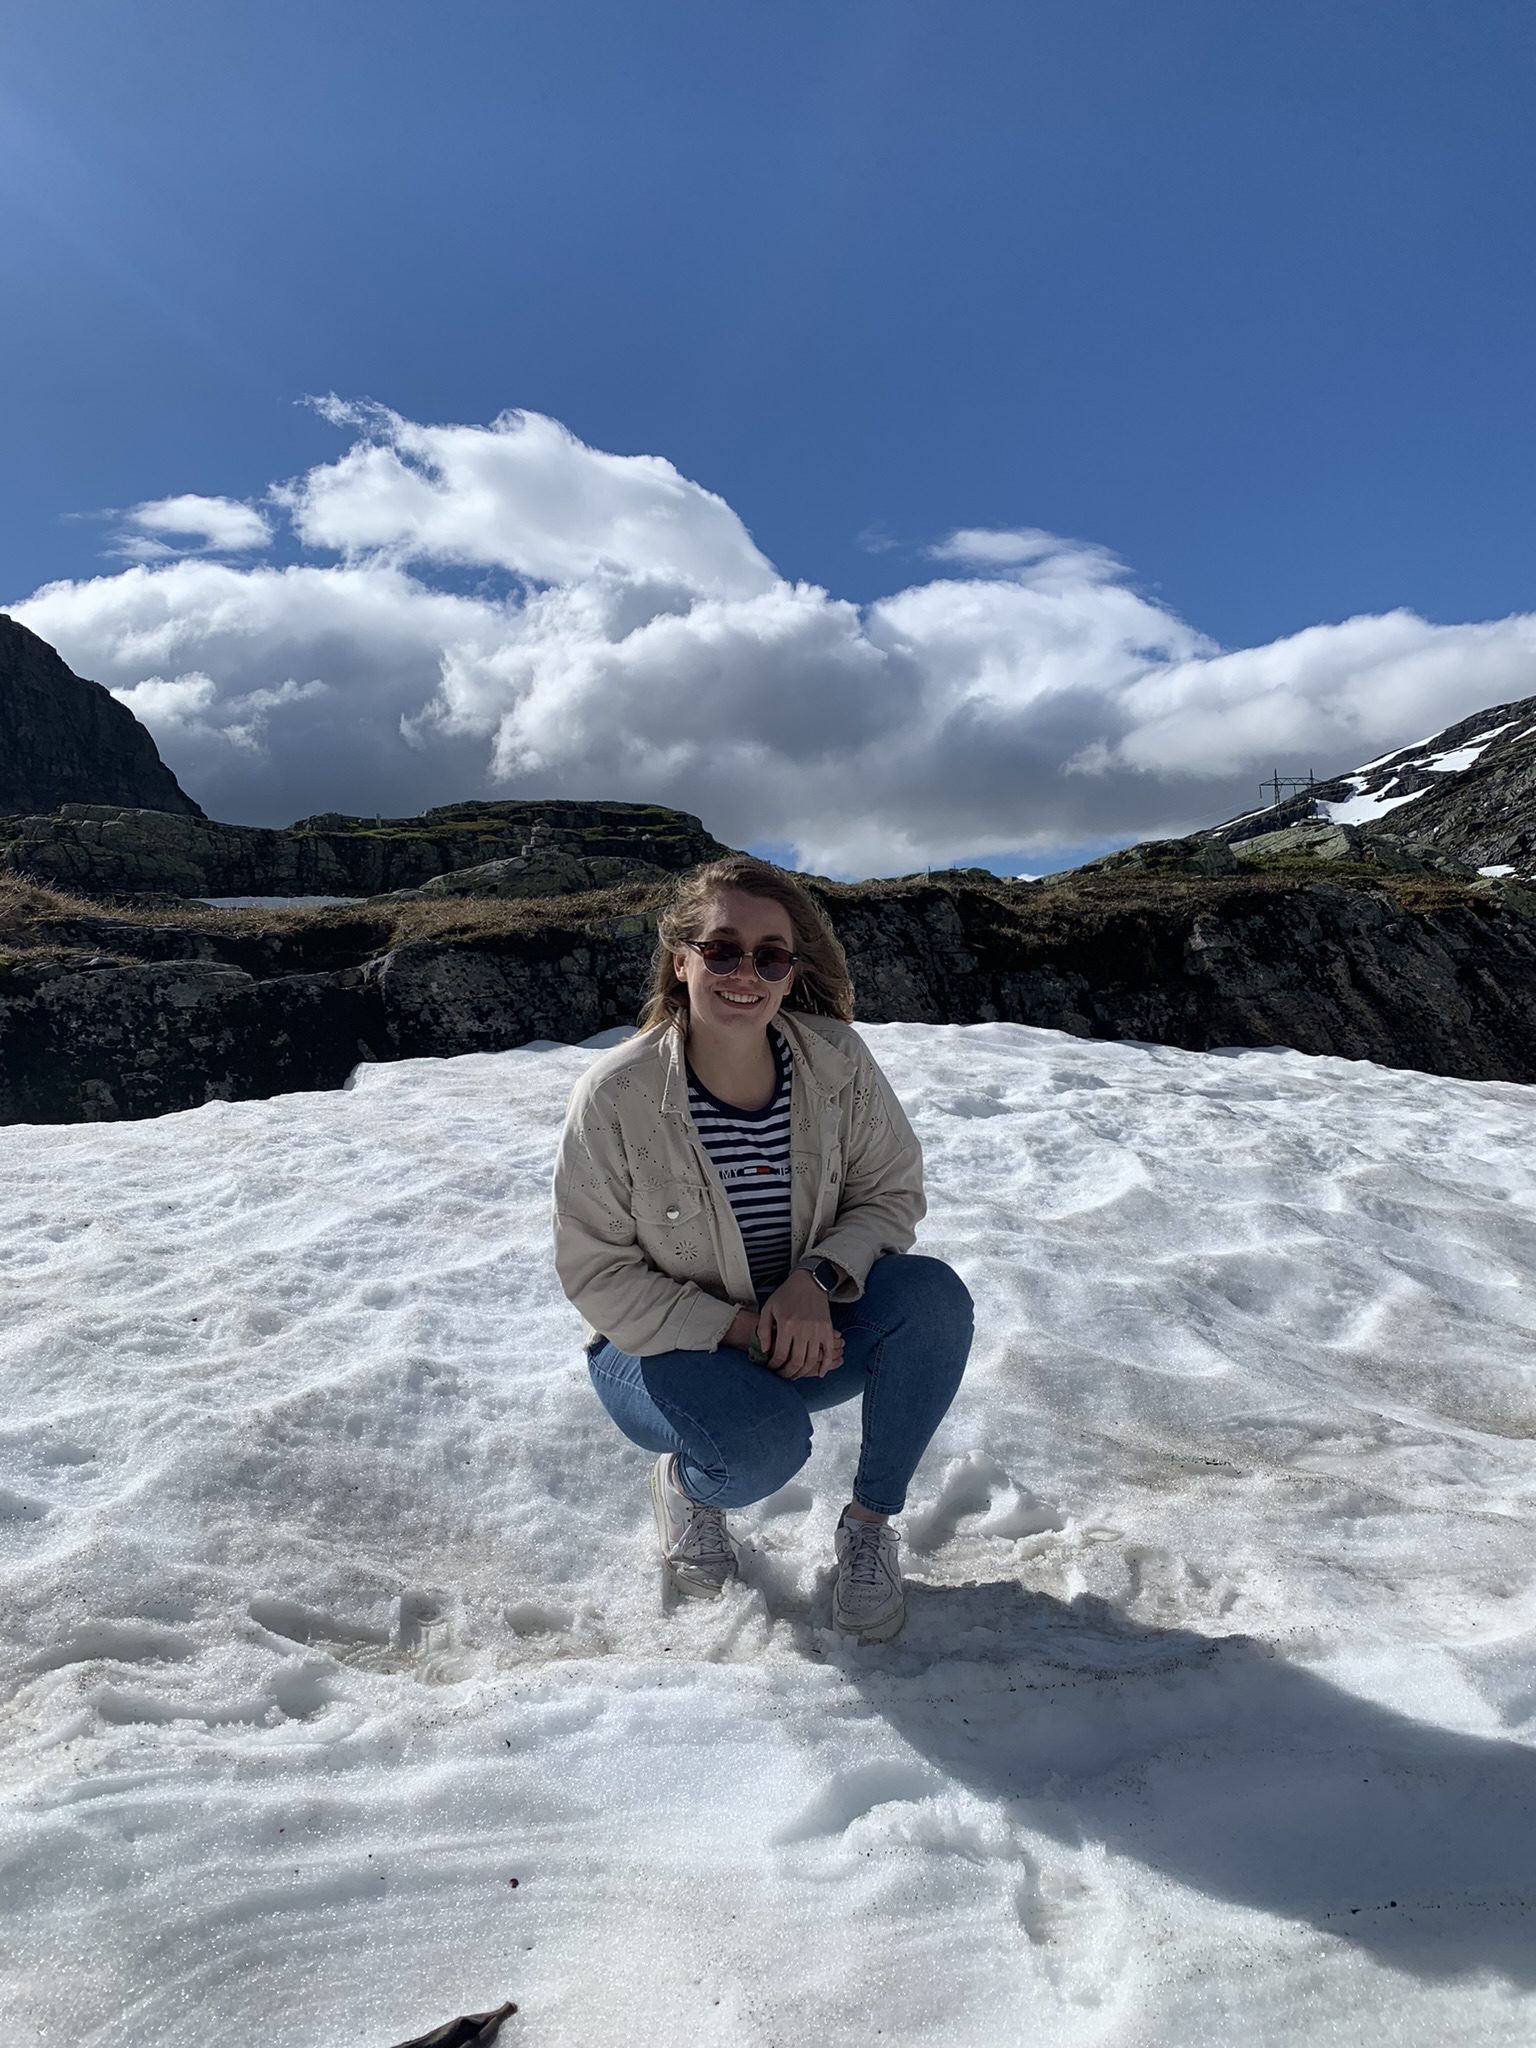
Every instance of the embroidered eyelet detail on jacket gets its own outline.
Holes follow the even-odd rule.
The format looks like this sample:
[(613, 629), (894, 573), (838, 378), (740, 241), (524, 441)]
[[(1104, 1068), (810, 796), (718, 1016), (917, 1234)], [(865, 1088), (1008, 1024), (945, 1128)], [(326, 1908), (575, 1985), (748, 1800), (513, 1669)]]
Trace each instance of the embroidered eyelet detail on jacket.
[(631, 1192), (631, 1205), (637, 1222), (651, 1227), (691, 1223), (698, 1215), (705, 1199), (705, 1189), (694, 1183), (677, 1181), (635, 1182)]

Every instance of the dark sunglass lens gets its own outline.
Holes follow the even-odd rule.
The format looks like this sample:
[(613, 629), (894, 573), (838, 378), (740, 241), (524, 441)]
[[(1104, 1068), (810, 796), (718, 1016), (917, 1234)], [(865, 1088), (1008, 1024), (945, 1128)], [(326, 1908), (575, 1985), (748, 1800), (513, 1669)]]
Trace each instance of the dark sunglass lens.
[(763, 947), (756, 950), (753, 957), (758, 975), (766, 981), (775, 982), (786, 978), (793, 964), (793, 955), (785, 949), (774, 947)]
[(708, 941), (699, 944), (698, 950), (706, 965), (713, 973), (722, 974), (733, 972), (742, 960), (743, 950), (739, 945), (722, 941)]

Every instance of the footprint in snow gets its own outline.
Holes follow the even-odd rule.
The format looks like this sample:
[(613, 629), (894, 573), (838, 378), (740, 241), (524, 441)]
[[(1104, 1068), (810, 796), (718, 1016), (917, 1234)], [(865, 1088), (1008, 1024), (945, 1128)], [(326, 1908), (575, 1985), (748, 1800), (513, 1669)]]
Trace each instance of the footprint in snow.
[(934, 1499), (904, 1517), (904, 1534), (909, 1549), (918, 1556), (934, 1552), (954, 1538), (966, 1522), (966, 1535), (1011, 1540), (1060, 1531), (1066, 1527), (1066, 1519), (1057, 1508), (1014, 1481), (999, 1460), (985, 1452), (974, 1452), (947, 1464)]
[(93, 1622), (82, 1625), (62, 1642), (34, 1654), (23, 1668), (30, 1672), (49, 1672), (84, 1662), (101, 1661), (134, 1664), (182, 1661), (194, 1654), (193, 1646), (171, 1631), (130, 1623)]
[(330, 1690), (322, 1665), (289, 1666), (275, 1671), (252, 1697), (225, 1703), (204, 1703), (169, 1700), (111, 1685), (102, 1685), (90, 1696), (89, 1705), (102, 1720), (118, 1726), (157, 1725), (198, 1722), (208, 1727), (239, 1725), (262, 1727), (284, 1720), (308, 1720), (319, 1714), (338, 1697)]
[(840, 1835), (883, 1804), (921, 1801), (944, 1789), (944, 1782), (937, 1773), (920, 1765), (900, 1760), (880, 1760), (842, 1772), (817, 1792), (798, 1817), (776, 1830), (772, 1838), (780, 1847)]
[(509, 1603), (504, 1610), (504, 1618), (514, 1633), (520, 1636), (563, 1634), (573, 1629), (576, 1618), (571, 1611), (554, 1603), (529, 1599)]
[(79, 1467), (96, 1461), (98, 1453), (94, 1450), (86, 1448), (70, 1440), (66, 1440), (42, 1446), (37, 1454), (41, 1464), (56, 1467)]
[(258, 1596), (248, 1603), (247, 1614), (262, 1628), (289, 1641), (303, 1645), (387, 1646), (391, 1639), (390, 1629), (346, 1620), (326, 1610), (308, 1607), (296, 1601), (278, 1596)]

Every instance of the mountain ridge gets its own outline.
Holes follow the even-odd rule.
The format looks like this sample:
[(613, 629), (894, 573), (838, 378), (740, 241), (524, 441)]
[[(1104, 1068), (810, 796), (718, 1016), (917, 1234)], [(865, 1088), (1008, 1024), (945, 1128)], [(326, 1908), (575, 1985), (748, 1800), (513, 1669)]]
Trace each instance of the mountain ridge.
[(166, 766), (147, 728), (103, 686), (75, 674), (55, 649), (8, 614), (0, 613), (0, 818), (52, 812), (71, 802), (118, 804), (199, 819), (204, 815)]
[(1194, 836), (1234, 844), (1318, 819), (1423, 846), (1484, 875), (1494, 868), (1516, 879), (1536, 880), (1536, 694), (1480, 710), (1422, 740), (1301, 790), (1273, 806), (1229, 819)]

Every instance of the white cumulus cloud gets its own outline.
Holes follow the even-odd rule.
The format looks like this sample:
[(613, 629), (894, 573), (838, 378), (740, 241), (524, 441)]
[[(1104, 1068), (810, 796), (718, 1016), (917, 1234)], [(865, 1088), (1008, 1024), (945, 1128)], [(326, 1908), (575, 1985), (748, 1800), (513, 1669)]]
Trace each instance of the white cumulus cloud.
[(187, 552), (242, 553), (267, 547), (273, 537), (270, 522), (260, 511), (245, 502), (222, 497), (189, 493), (141, 503), (123, 515), (124, 527), (117, 538), (115, 552), (135, 560), (150, 561), (169, 559)]
[(1041, 528), (1002, 529), (958, 529), (925, 550), (930, 558), (983, 571), (1008, 570), (1021, 579), (1041, 584), (1085, 578), (1109, 584), (1126, 573), (1112, 552), (1096, 545), (1066, 540)]
[(749, 595), (772, 586), (775, 574), (729, 506), (656, 456), (617, 456), (585, 446), (555, 420), (527, 412), (506, 411), (488, 427), (420, 426), (383, 407), (349, 405), (331, 398), (320, 409), (333, 423), (359, 430), (361, 437), (337, 463), (315, 468), (280, 493), (305, 544), (351, 556), (386, 551), (416, 562), (499, 567), (533, 582), (570, 584), (601, 573), (677, 585), (697, 593)]
[(1053, 848), (1181, 832), (1249, 807), (1270, 769), (1335, 772), (1530, 688), (1536, 619), (1435, 627), (1405, 611), (1317, 626), (1266, 647), (1226, 651), (1136, 587), (1109, 550), (1031, 528), (957, 530), (927, 552), (943, 570), (866, 606), (779, 576), (730, 506), (659, 457), (605, 454), (538, 414), (508, 412), (488, 426), (421, 426), (383, 408), (326, 401), (321, 410), (353, 438), (341, 456), (272, 491), (304, 559), (286, 566), (218, 559), (267, 537), (264, 516), (232, 499), (163, 499), (134, 513), (145, 547), (201, 537), (197, 552), (45, 587), (9, 609), (137, 711), (186, 788), (214, 817), (276, 823), (316, 810), (405, 813), (470, 795), (603, 797), (667, 802), (695, 812), (728, 843), (788, 842), (798, 863), (827, 873), (870, 874), (989, 855), (1047, 865)]

